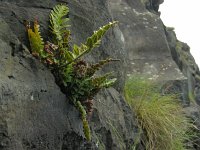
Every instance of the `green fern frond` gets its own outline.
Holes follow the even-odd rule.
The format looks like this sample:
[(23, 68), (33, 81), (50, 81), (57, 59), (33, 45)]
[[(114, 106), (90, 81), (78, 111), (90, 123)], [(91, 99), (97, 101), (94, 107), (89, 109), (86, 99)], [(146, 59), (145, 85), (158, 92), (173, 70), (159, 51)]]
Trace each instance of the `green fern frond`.
[(112, 27), (118, 23), (117, 21), (113, 21), (115, 22), (110, 22), (110, 23), (102, 27), (101, 26), (99, 30), (94, 32), (94, 33), (91, 37), (87, 38), (87, 40), (85, 44), (84, 43), (84, 48), (83, 45), (81, 49), (80, 47), (81, 52), (77, 57), (76, 59), (80, 58), (82, 56), (87, 53), (88, 53), (94, 48), (99, 46), (102, 38), (107, 31)]
[(88, 141), (91, 141), (91, 134), (89, 124), (86, 118), (84, 118), (83, 120), (82, 118), (83, 124), (83, 128), (85, 136)]
[(96, 77), (92, 80), (93, 84), (96, 89), (107, 88), (114, 84), (115, 83), (117, 79), (116, 78), (110, 79), (107, 78), (113, 73), (107, 73), (102, 76)]
[(118, 59), (107, 58), (107, 59), (99, 61), (98, 63), (94, 64), (93, 64), (89, 67), (87, 71), (87, 75), (90, 76), (94, 75), (94, 73), (102, 68), (104, 68), (102, 67), (112, 61), (121, 61)]
[(27, 27), (29, 40), (33, 55), (37, 55), (40, 60), (47, 65), (47, 66), (53, 73), (57, 81), (57, 84), (65, 89), (66, 94), (67, 94), (69, 99), (76, 107), (79, 110), (83, 124), (83, 131), (86, 138), (89, 142), (91, 139), (91, 134), (89, 124), (87, 119), (87, 115), (91, 114), (92, 110), (92, 102), (82, 103), (85, 101), (92, 98), (97, 94), (100, 89), (110, 87), (117, 79), (108, 79), (111, 73), (105, 74), (99, 77), (94, 76), (95, 72), (111, 61), (115, 61), (109, 58), (105, 60), (103, 60), (96, 64), (90, 65), (86, 62), (79, 59), (79, 58), (88, 53), (92, 51), (94, 48), (99, 46), (102, 38), (109, 29), (114, 26), (118, 22), (114, 21), (102, 27), (97, 31), (95, 31), (93, 35), (87, 39), (85, 43), (71, 47), (71, 44), (69, 44), (70, 37), (69, 22), (69, 18), (66, 16), (69, 12), (69, 8), (63, 4), (59, 4), (53, 8), (50, 14), (50, 27), (53, 37), (49, 39), (53, 43), (46, 41), (45, 45), (39, 29), (39, 24), (35, 20), (33, 29), (30, 28), (30, 25)]
[(73, 48), (73, 52), (76, 56), (80, 55), (80, 49), (78, 45), (74, 44)]
[[(77, 51), (76, 52), (75, 54), (74, 52), (75, 58), (73, 61), (75, 61), (79, 59), (81, 57), (87, 53), (88, 53), (88, 49), (87, 45), (83, 44), (82, 43), (80, 47), (79, 47), (76, 45), (74, 45), (75, 51), (73, 48), (73, 52)], [(70, 61), (69, 63), (71, 63)]]
[(82, 120), (83, 124), (83, 129), (85, 136), (88, 141), (91, 141), (91, 134), (89, 125), (87, 119), (87, 114), (83, 106), (80, 101), (76, 101), (76, 106), (78, 109), (81, 115)]
[(68, 28), (70, 27), (69, 22), (69, 18), (66, 17), (67, 13), (68, 15), (69, 9), (66, 5), (61, 4), (56, 6), (55, 6), (51, 12), (50, 15), (50, 26), (52, 33), (55, 35), (56, 41), (59, 42), (55, 44), (59, 44), (57, 45), (61, 46), (64, 44), (66, 44), (68, 43), (68, 39), (70, 34), (70, 32)]
[(32, 52), (32, 54), (38, 55), (39, 56), (43, 58), (44, 56), (45, 58), (44, 53), (44, 42), (40, 32), (40, 27), (37, 21), (34, 21), (34, 26), (32, 30), (30, 26), (29, 26), (27, 30), (28, 34), (28, 36)]
[(75, 58), (74, 53), (70, 51), (66, 51), (65, 54), (65, 58), (67, 62), (72, 62), (74, 59)]
[(101, 28), (97, 31), (95, 31), (93, 35), (87, 39), (86, 43), (84, 44), (86, 45), (88, 49), (87, 48), (87, 52), (89, 52), (94, 48), (98, 46), (99, 46), (99, 45), (101, 41), (101, 39), (108, 30), (119, 22), (115, 21), (112, 21), (114, 22), (111, 22), (108, 24), (102, 27), (99, 27)]
[(101, 87), (105, 88), (109, 88), (110, 87), (115, 83), (117, 79), (115, 78), (111, 79), (106, 79), (102, 84), (101, 82)]
[(113, 21), (115, 22), (110, 22), (110, 23), (102, 27), (97, 31), (95, 31), (93, 35), (87, 39), (86, 43), (85, 44), (81, 44), (81, 46), (74, 45), (73, 49), (72, 53), (73, 52), (74, 59), (68, 63), (68, 64), (74, 61), (75, 61), (84, 55), (88, 53), (94, 48), (99, 46), (102, 38), (107, 31), (112, 27), (118, 23), (117, 21)]

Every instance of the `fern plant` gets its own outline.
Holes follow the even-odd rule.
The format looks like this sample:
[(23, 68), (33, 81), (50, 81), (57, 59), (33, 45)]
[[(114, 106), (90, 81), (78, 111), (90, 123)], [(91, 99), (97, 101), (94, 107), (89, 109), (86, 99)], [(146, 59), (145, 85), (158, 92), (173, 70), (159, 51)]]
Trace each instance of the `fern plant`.
[(39, 27), (40, 27), (37, 20), (35, 20), (34, 23), (33, 29), (31, 29), (30, 23), (27, 24), (27, 28), (28, 36), (30, 42), (31, 50), (32, 48), (32, 53), (34, 56), (38, 56), (42, 58), (46, 57), (45, 56), (43, 49), (44, 51), (44, 42), (42, 36), (40, 35), (40, 31)]
[(50, 14), (50, 28), (52, 32), (54, 35), (54, 42), (61, 47), (65, 47), (68, 46), (68, 41), (70, 32), (68, 28), (70, 27), (69, 22), (69, 18), (65, 17), (68, 14), (69, 10), (65, 5), (58, 5), (54, 7)]
[(40, 31), (38, 21), (34, 21), (33, 30), (30, 25), (30, 23), (27, 27), (27, 31), (31, 48), (32, 54), (38, 58), (50, 68), (55, 77), (57, 83), (61, 88), (68, 98), (80, 112), (83, 123), (83, 130), (86, 138), (89, 142), (91, 140), (90, 129), (87, 118), (91, 115), (92, 111), (93, 101), (94, 96), (103, 88), (107, 88), (111, 86), (115, 83), (116, 79), (115, 78), (111, 79), (109, 78), (112, 73), (107, 73), (103, 75), (99, 76), (95, 76), (95, 72), (101, 69), (103, 66), (112, 61), (119, 61), (114, 59), (109, 58), (102, 60), (95, 64), (91, 64), (80, 58), (86, 54), (92, 51), (94, 48), (99, 46), (102, 38), (109, 29), (118, 23), (115, 21), (108, 24), (102, 27), (97, 31), (95, 31), (93, 35), (87, 39), (85, 43), (81, 43), (80, 46), (75, 44), (71, 47), (69, 44), (70, 37), (69, 22), (69, 18), (66, 17), (70, 9), (65, 5), (61, 4), (54, 7), (50, 14), (50, 30), (52, 34), (51, 42), (48, 41), (44, 43)]

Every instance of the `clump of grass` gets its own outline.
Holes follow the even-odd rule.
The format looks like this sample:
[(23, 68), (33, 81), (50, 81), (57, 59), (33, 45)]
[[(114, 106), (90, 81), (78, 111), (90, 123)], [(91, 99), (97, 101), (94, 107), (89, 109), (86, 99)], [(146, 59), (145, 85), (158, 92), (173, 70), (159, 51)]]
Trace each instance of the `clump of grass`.
[(189, 146), (190, 138), (192, 135), (190, 131), (192, 126), (193, 126), (189, 118), (187, 118), (183, 111), (181, 105), (175, 95), (161, 95), (158, 89), (154, 84), (147, 80), (141, 79), (137, 77), (132, 77), (126, 82), (125, 87), (125, 96), (127, 102), (135, 113), (140, 127), (144, 132), (147, 140), (143, 141), (145, 145), (147, 150), (186, 150)]

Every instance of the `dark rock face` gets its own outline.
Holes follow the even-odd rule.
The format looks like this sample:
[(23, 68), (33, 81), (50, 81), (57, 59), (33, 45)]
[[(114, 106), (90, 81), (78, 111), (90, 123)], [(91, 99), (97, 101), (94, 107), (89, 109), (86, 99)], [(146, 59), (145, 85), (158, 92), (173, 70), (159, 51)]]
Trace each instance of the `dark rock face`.
[[(0, 85), (0, 135), (0, 149), (10, 150), (17, 149), (15, 150), (32, 149), (38, 150), (51, 149), (62, 149), (65, 144), (65, 138), (68, 134), (71, 139), (76, 139), (77, 136), (82, 139), (76, 145), (84, 147), (85, 142), (81, 135), (83, 135), (82, 131), (81, 122), (77, 110), (66, 101), (65, 95), (60, 92), (59, 87), (54, 83), (54, 78), (48, 70), (37, 60), (32, 57), (23, 47), (14, 33), (6, 22), (1, 17), (0, 22), (1, 31), (0, 38), (0, 53), (1, 57), (0, 78), (1, 76)], [(14, 50), (23, 51), (18, 53), (14, 52)]]
[[(161, 0), (95, 0), (36, 0), (0, 0), (0, 7), (0, 95), (0, 149), (5, 150), (65, 150), (104, 149), (113, 150), (134, 148), (135, 141), (138, 137), (137, 125), (134, 115), (125, 102), (123, 96), (123, 87), (127, 74), (134, 74), (147, 75), (149, 78), (164, 82), (172, 82), (176, 80), (176, 85), (182, 89), (178, 92), (182, 92), (188, 91), (187, 76), (179, 60), (176, 48), (176, 37), (166, 29), (159, 17), (158, 8), (163, 1)], [(85, 58), (91, 62), (95, 62), (101, 59), (109, 57), (120, 59), (120, 63), (113, 63), (106, 66), (103, 71), (113, 71), (118, 80), (114, 88), (103, 90), (96, 96), (95, 101), (94, 111), (90, 121), (92, 133), (92, 142), (89, 143), (85, 140), (82, 128), (82, 124), (79, 113), (67, 100), (65, 96), (57, 85), (51, 72), (29, 53), (27, 36), (25, 30), (24, 21), (38, 19), (40, 23), (43, 35), (47, 40), (48, 30), (48, 16), (51, 9), (55, 4), (67, 2), (70, 9), (69, 16), (71, 20), (72, 43), (77, 43), (84, 42), (87, 37), (91, 35), (93, 31), (113, 20), (119, 20), (119, 26), (109, 31), (104, 38), (100, 47), (95, 50)], [(193, 95), (198, 103), (199, 94), (197, 86), (193, 84), (191, 87), (196, 90)], [(144, 149), (142, 145), (137, 145), (138, 149)], [(187, 50), (187, 46), (183, 44), (182, 48)], [(198, 77), (196, 77), (193, 82), (194, 84)], [(188, 99), (188, 95), (184, 97)]]
[(179, 67), (182, 72), (187, 78), (187, 83), (188, 87), (186, 91), (186, 95), (188, 100), (195, 101), (198, 103), (199, 106), (200, 102), (199, 96), (200, 82), (200, 72), (198, 67), (193, 57), (190, 53), (190, 47), (185, 43), (181, 42), (177, 39), (173, 29), (169, 28), (166, 27), (166, 34), (169, 45), (171, 51), (172, 57)]
[(125, 48), (128, 54), (128, 63), (127, 67), (128, 73), (132, 74), (133, 73), (148, 76), (151, 80), (155, 79), (161, 81), (176, 80), (180, 80), (185, 79), (183, 75), (174, 61), (173, 61), (167, 39), (165, 33), (164, 26), (158, 14), (153, 13), (147, 10), (144, 5), (139, 0), (131, 1), (110, 0), (110, 5), (111, 11), (114, 17), (114, 19), (119, 21), (119, 27), (122, 32), (121, 37), (125, 44)]
[(158, 11), (159, 9), (159, 5), (163, 3), (165, 1), (163, 0), (140, 0), (144, 3), (142, 4), (145, 4), (146, 9), (152, 12), (152, 13), (159, 14), (161, 13)]
[[(190, 52), (190, 47), (185, 43), (179, 41), (176, 37), (175, 33), (172, 28), (171, 28), (165, 27), (166, 35), (169, 45), (171, 51), (172, 57), (178, 66), (179, 68), (186, 78), (184, 81), (179, 81), (180, 86), (178, 87), (183, 90), (182, 91), (182, 100), (185, 107), (185, 111), (189, 117), (193, 119), (194, 120), (194, 124), (196, 125), (198, 129), (200, 128), (200, 106), (199, 108), (200, 102), (200, 73), (199, 68), (195, 62), (195, 61), (193, 57)], [(194, 140), (193, 146), (194, 144), (194, 149), (200, 149), (199, 142), (200, 144), (200, 142), (199, 138), (194, 139)], [(199, 130), (197, 132), (199, 135)]]
[[(96, 30), (101, 26), (102, 26), (113, 20), (109, 9), (107, 0), (103, 0), (101, 1), (97, 0), (93, 0), (87, 1), (89, 0), (81, 1), (70, 1), (69, 0), (68, 5), (70, 9), (70, 13), (69, 15), (71, 19), (71, 29), (73, 38), (73, 42), (76, 43), (84, 42), (87, 38), (89, 36)], [(109, 57), (116, 58), (122, 60), (118, 63), (113, 63), (109, 66), (105, 68), (105, 71), (110, 71), (110, 70), (114, 71), (115, 76), (117, 76), (118, 80), (117, 84), (115, 87), (118, 91), (122, 91), (123, 90), (124, 78), (126, 73), (125, 70), (127, 54), (124, 48), (124, 44), (121, 40), (120, 37), (121, 38), (120, 34), (121, 32), (118, 27), (117, 27), (107, 33), (103, 40), (101, 45), (98, 49), (94, 50), (90, 56), (87, 57), (88, 61), (96, 61)]]
[[(38, 0), (34, 1), (22, 0), (24, 1), (0, 1), (0, 53), (1, 57), (0, 64), (0, 128), (0, 149), (4, 150), (24, 150), (33, 149), (38, 150), (77, 149), (127, 149), (133, 145), (137, 134), (137, 127), (132, 112), (125, 102), (120, 93), (123, 89), (125, 73), (126, 55), (124, 44), (119, 37), (120, 30), (116, 28), (108, 32), (106, 36), (102, 42), (102, 46), (94, 51), (91, 55), (87, 57), (88, 61), (97, 61), (100, 59), (109, 57), (121, 59), (121, 63), (108, 65), (105, 70), (113, 70), (115, 76), (119, 79), (115, 87), (104, 91), (96, 97), (95, 108), (91, 123), (93, 138), (91, 143), (87, 143), (84, 137), (81, 120), (78, 112), (66, 99), (65, 95), (61, 92), (59, 88), (55, 83), (54, 78), (48, 69), (37, 60), (31, 56), (27, 48), (28, 43), (24, 25), (24, 20), (32, 20), (36, 17), (39, 20), (43, 34), (48, 36), (48, 17), (50, 10), (58, 1), (42, 1)], [(108, 7), (107, 1), (85, 0), (79, 1), (70, 1), (69, 4), (72, 28), (71, 29), (73, 38), (72, 41), (78, 44), (86, 39), (96, 29), (112, 20)]]

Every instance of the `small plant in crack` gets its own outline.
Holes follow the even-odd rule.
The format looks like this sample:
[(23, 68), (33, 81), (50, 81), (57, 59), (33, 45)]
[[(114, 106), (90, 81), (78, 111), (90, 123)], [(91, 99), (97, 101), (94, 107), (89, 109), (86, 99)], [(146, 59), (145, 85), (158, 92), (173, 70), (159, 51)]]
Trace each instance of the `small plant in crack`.
[(91, 139), (90, 129), (87, 118), (91, 115), (93, 108), (93, 99), (96, 94), (103, 88), (107, 88), (114, 84), (117, 78), (110, 79), (111, 72), (98, 76), (95, 75), (96, 71), (100, 70), (104, 65), (112, 61), (116, 61), (115, 59), (109, 58), (102, 60), (95, 64), (91, 64), (85, 61), (82, 57), (93, 50), (94, 48), (99, 46), (102, 38), (107, 31), (117, 23), (116, 21), (110, 23), (102, 27), (97, 31), (96, 30), (91, 37), (87, 38), (86, 42), (79, 45), (74, 44), (72, 47), (69, 43), (70, 39), (69, 20), (67, 17), (69, 10), (67, 6), (63, 4), (59, 4), (53, 8), (50, 14), (50, 30), (52, 34), (51, 41), (44, 42), (40, 32), (40, 27), (36, 19), (33, 23), (33, 28), (28, 22), (27, 27), (27, 31), (31, 49), (32, 55), (39, 59), (43, 63), (51, 70), (55, 77), (57, 83), (60, 87), (67, 97), (74, 105), (79, 111), (83, 122), (83, 130), (86, 138), (89, 142)]

